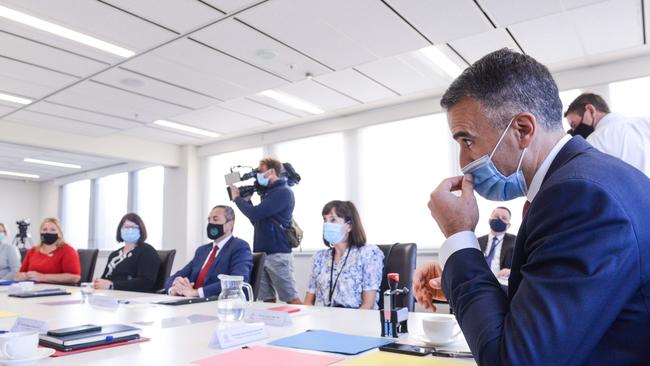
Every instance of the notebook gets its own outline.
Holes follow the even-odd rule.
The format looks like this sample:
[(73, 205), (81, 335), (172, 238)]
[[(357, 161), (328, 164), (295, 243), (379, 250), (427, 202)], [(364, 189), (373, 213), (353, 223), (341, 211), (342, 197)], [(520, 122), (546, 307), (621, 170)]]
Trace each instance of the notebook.
[(163, 301), (155, 302), (155, 304), (167, 305), (171, 305), (173, 306), (190, 304), (197, 303), (207, 302), (212, 301), (216, 301), (218, 300), (218, 296), (210, 296), (212, 297), (196, 298), (185, 298), (177, 300), (167, 300)]
[[(86, 345), (97, 342), (106, 341), (111, 341), (115, 339), (123, 340), (127, 337), (138, 336), (141, 330), (141, 329), (126, 325), (116, 324), (102, 326), (98, 329), (64, 336), (56, 336), (45, 334), (38, 335), (41, 341), (62, 346), (67, 346)], [(58, 330), (52, 330), (52, 332), (56, 332)]]
[(336, 353), (348, 355), (355, 355), (378, 347), (393, 342), (394, 339), (359, 336), (322, 330), (311, 330), (274, 341), (268, 344), (275, 346)]
[(8, 297), (24, 298), (43, 297), (47, 296), (70, 295), (71, 293), (63, 289), (59, 288), (51, 288), (47, 289), (33, 291), (29, 291), (15, 294), (9, 294)]

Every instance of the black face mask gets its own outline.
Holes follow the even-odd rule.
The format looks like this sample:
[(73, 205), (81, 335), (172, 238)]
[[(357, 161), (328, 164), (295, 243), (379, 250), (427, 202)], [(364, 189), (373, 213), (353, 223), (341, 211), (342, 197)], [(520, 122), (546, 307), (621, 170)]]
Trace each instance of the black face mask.
[(54, 233), (42, 233), (41, 236), (41, 242), (47, 245), (51, 245), (55, 243), (58, 239), (58, 234)]
[(589, 126), (583, 123), (580, 123), (575, 129), (571, 130), (571, 135), (574, 136), (578, 135), (584, 137), (582, 138), (587, 139), (588, 136), (596, 130), (593, 126)]
[(207, 226), (207, 235), (209, 239), (214, 240), (224, 235), (224, 225), (222, 224), (217, 224), (209, 223)]

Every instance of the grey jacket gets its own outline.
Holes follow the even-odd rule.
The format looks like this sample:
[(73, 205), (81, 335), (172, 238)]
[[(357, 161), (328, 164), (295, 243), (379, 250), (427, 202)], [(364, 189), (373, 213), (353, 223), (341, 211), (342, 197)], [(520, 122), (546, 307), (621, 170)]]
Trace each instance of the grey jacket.
[(3, 281), (14, 280), (16, 274), (19, 270), (21, 265), (20, 259), (20, 255), (17, 248), (10, 244), (4, 243), (0, 243), (0, 280)]

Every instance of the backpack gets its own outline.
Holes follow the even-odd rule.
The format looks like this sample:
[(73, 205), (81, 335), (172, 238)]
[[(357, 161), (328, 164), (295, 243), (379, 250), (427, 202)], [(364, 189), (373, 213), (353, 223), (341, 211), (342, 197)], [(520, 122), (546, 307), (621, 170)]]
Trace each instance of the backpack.
[(290, 225), (286, 228), (273, 218), (270, 218), (272, 222), (283, 230), (288, 239), (289, 243), (292, 248), (296, 248), (300, 247), (303, 236), (303, 231), (297, 223), (292, 217)]

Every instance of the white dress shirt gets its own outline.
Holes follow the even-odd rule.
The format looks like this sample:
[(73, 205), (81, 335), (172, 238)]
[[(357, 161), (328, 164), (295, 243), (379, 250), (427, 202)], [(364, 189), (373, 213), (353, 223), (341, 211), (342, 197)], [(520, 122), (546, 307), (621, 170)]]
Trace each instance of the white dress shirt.
[(644, 118), (626, 117), (617, 113), (608, 113), (596, 124), (596, 128), (594, 132), (588, 136), (587, 141), (596, 148), (603, 152), (618, 158), (635, 167), (650, 177), (650, 119)]
[[(497, 240), (497, 245), (495, 246), (494, 253), (491, 263), (489, 263), (490, 268), (495, 275), (500, 271), (501, 267), (501, 260), (500, 262), (502, 246), (505, 235), (505, 233), (496, 236)], [(488, 236), (488, 240), (486, 244), (486, 248), (484, 252), (484, 256), (487, 257), (489, 254), (493, 241), (495, 237), (491, 232)]]
[[(470, 231), (462, 231), (450, 236), (443, 244), (439, 253), (439, 261), (443, 269), (448, 258), (457, 251), (468, 248), (474, 248), (480, 251), (480, 246), (474, 232)], [(567, 135), (558, 141), (535, 173), (527, 192), (527, 200), (532, 202), (539, 191), (543, 180), (551, 164), (559, 152), (572, 137)]]

